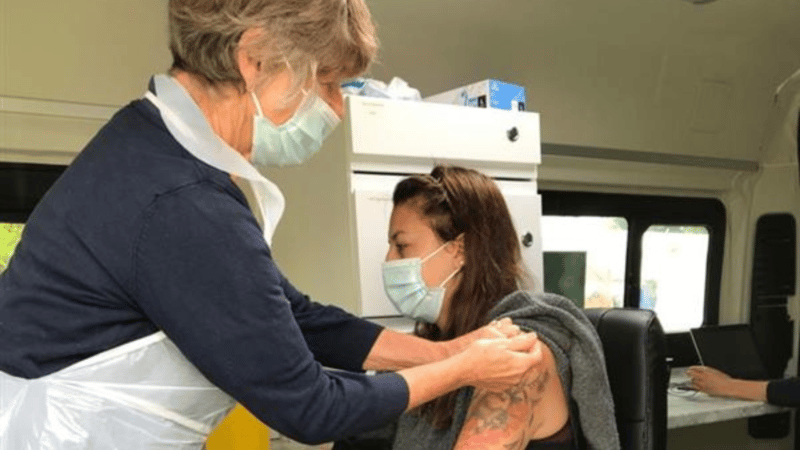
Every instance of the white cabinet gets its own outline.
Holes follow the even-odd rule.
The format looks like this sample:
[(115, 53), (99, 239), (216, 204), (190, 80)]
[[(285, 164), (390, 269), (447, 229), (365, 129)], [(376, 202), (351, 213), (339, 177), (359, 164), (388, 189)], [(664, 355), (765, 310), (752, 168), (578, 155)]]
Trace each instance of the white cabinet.
[(386, 161), (394, 164), (414, 158), (471, 161), (473, 166), (486, 164), (533, 165), (540, 163), (539, 114), (491, 109), (484, 109), (425, 102), (403, 101), (388, 101), (379, 99), (355, 98), (349, 104), (349, 113), (354, 119), (349, 122), (352, 152), (354, 161)]
[(543, 292), (543, 265), (541, 231), (541, 197), (536, 190), (535, 183), (519, 181), (496, 180), (503, 194), (512, 217), (514, 227), (519, 237), (523, 262), (532, 278), (533, 290)]
[(392, 195), (394, 187), (404, 177), (395, 175), (381, 174), (354, 174), (352, 180), (356, 229), (356, 238), (359, 273), (360, 314), (366, 317), (382, 317), (396, 315), (397, 311), (384, 294), (381, 282), (381, 267), (379, 262), (384, 260), (388, 249), (388, 228), (392, 207)]
[(335, 304), (364, 317), (375, 318), (399, 315), (383, 292), (380, 268), (388, 249), (388, 222), (392, 207), (391, 196), (397, 182), (410, 174), (428, 173), (436, 163), (460, 165), (476, 169), (494, 177), (505, 197), (520, 238), (525, 263), (532, 274), (535, 288), (541, 290), (542, 270), (540, 235), (540, 217), (541, 205), (536, 183), (537, 167), (540, 161), (539, 115), (535, 113), (472, 108), (429, 103), (355, 97), (347, 97), (346, 102), (347, 113), (342, 124), (326, 142), (320, 152), (302, 166), (269, 170), (264, 174), (280, 186), (287, 200), (286, 211), (273, 239), (273, 251), (278, 264), (293, 284), (319, 302)]

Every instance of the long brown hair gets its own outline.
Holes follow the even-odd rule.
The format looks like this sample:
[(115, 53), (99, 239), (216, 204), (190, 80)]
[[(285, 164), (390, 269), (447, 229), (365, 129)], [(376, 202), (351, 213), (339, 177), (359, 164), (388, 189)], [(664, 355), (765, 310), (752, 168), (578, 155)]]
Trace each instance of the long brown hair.
[[(414, 334), (432, 340), (449, 340), (479, 328), (487, 323), (487, 313), (502, 298), (518, 289), (529, 280), (525, 273), (519, 242), (507, 205), (498, 187), (492, 179), (474, 170), (460, 167), (437, 165), (429, 175), (413, 176), (403, 180), (396, 186), (393, 196), (394, 207), (406, 204), (415, 208), (425, 218), (438, 237), (445, 242), (451, 241), (464, 234), (464, 264), (461, 270), (461, 281), (452, 295), (447, 322), (441, 328), (435, 324), (417, 322)], [(438, 428), (445, 428), (452, 423), (455, 393), (451, 393), (423, 405), (418, 409)]]

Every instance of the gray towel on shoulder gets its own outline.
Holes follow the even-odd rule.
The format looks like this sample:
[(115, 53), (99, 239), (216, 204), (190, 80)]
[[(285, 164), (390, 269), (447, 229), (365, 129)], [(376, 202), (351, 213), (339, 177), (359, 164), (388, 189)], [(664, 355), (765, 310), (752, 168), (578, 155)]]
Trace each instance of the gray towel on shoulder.
[[(523, 330), (537, 332), (540, 338), (553, 352), (565, 392), (577, 405), (581, 430), (590, 448), (594, 450), (619, 450), (620, 446), (616, 425), (614, 411), (601, 343), (594, 327), (585, 315), (570, 299), (557, 295), (518, 291), (504, 298), (489, 312), (488, 319), (493, 320), (508, 317)], [(461, 389), (457, 394), (452, 426), (442, 430), (434, 429), (426, 419), (415, 413), (405, 413), (398, 422), (392, 448), (396, 450), (451, 450), (461, 430), (470, 404), (473, 391), (472, 387)]]
[(568, 396), (574, 400), (578, 407), (581, 429), (590, 448), (597, 450), (618, 450), (620, 446), (615, 420), (614, 407), (606, 371), (601, 342), (594, 327), (582, 311), (568, 298), (554, 294), (519, 291), (506, 296), (488, 315), (492, 320), (508, 317), (523, 330), (537, 332), (539, 338), (549, 346), (555, 357), (562, 383)]

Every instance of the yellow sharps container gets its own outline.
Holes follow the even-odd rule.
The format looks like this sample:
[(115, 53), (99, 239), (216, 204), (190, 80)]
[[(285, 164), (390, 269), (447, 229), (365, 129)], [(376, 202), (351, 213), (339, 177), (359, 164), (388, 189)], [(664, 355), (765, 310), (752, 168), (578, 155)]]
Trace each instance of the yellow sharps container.
[(219, 425), (211, 434), (208, 439), (206, 445), (208, 450), (269, 450), (270, 446), (269, 437), (269, 430), (267, 426), (262, 423), (238, 403), (232, 411)]

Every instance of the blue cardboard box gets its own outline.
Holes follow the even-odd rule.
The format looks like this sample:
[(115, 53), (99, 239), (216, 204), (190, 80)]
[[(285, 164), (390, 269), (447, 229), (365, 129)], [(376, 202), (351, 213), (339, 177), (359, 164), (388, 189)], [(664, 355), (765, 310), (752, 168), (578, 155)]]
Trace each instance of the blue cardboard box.
[(526, 107), (526, 96), (524, 87), (492, 79), (485, 80), (437, 94), (424, 98), (424, 101), (478, 107), (525, 111)]

